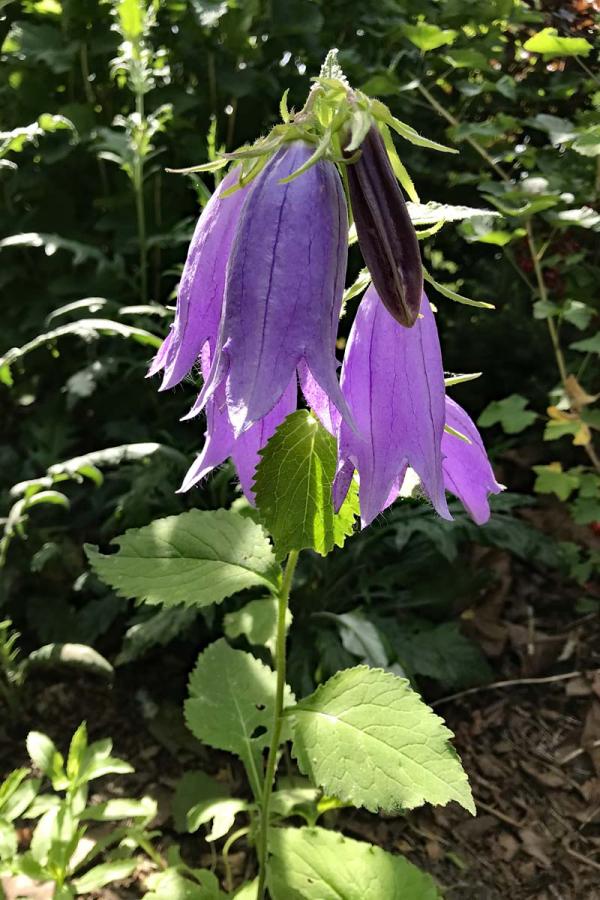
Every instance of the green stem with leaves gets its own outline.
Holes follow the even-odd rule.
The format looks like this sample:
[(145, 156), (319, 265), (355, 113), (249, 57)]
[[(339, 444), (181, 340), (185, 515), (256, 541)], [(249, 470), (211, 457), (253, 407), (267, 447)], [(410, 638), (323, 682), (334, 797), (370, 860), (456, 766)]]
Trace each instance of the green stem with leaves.
[(299, 551), (291, 551), (287, 560), (278, 597), (278, 612), (275, 659), (276, 681), (276, 691), (272, 733), (267, 762), (259, 813), (258, 862), (259, 868), (257, 900), (263, 900), (266, 888), (268, 839), (270, 804), (278, 756), (280, 749), (283, 714), (283, 704), (286, 679), (286, 617), (292, 582), (299, 555)]
[[(532, 260), (538, 293), (541, 300), (548, 301), (548, 292), (542, 269), (541, 260), (545, 247), (539, 252), (537, 248), (531, 218), (525, 222), (529, 252)], [(570, 397), (568, 386), (568, 373), (564, 356), (561, 346), (557, 327), (552, 318), (548, 317), (546, 321), (560, 378), (566, 394)], [(468, 144), (478, 153), (505, 184), (511, 184), (511, 179), (477, 140), (468, 135), (464, 137)], [(417, 89), (435, 111), (454, 127), (458, 127), (462, 123), (449, 112), (423, 85), (419, 84)], [(591, 442), (582, 446), (594, 468), (600, 472), (600, 460)]]
[(133, 182), (135, 195), (139, 254), (140, 278), (140, 300), (142, 304), (146, 303), (148, 298), (147, 283), (147, 263), (146, 224), (144, 190), (144, 158), (141, 148), (144, 141), (144, 133), (146, 125), (144, 115), (144, 92), (138, 88), (136, 95), (137, 132), (135, 143), (135, 154), (133, 170)]

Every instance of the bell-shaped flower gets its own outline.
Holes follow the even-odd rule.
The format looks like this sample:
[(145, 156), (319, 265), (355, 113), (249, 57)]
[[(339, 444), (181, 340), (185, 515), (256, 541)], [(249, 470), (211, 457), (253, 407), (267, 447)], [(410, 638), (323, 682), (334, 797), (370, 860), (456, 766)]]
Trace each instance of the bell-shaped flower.
[[(421, 315), (411, 330), (396, 323), (380, 301), (375, 289), (370, 287), (361, 303), (350, 334), (341, 375), (342, 389), (356, 424), (356, 432), (352, 431), (314, 386), (311, 397), (315, 410), (325, 425), (336, 429), (338, 440), (338, 469), (333, 488), (335, 506), (339, 508), (347, 492), (354, 470), (358, 470), (361, 520), (365, 527), (396, 498), (409, 466), (417, 473), (426, 496), (441, 517), (451, 519), (446, 500), (445, 490), (457, 495), (478, 524), (489, 518), (488, 494), (502, 490), (495, 480), (481, 440), (473, 423), (458, 405), (446, 398), (441, 353), (435, 320), (426, 296), (422, 296)], [(469, 444), (455, 435), (444, 433), (446, 423), (469, 439)]]
[(407, 206), (393, 170), (382, 138), (377, 127), (372, 125), (361, 145), (361, 155), (357, 161), (347, 166), (350, 199), (360, 247), (375, 288), (385, 307), (397, 322), (411, 328), (417, 319), (423, 288), (423, 272), (417, 236), (408, 212)]
[[(205, 407), (206, 421), (205, 443), (202, 450), (186, 474), (179, 492), (185, 492), (198, 483), (215, 468), (224, 463), (227, 458), (231, 457), (236, 469), (240, 484), (247, 499), (254, 505), (255, 499), (253, 489), (256, 467), (260, 459), (259, 451), (261, 451), (282, 421), (297, 408), (297, 385), (295, 375), (274, 408), (263, 418), (237, 437), (227, 415), (224, 386), (220, 386), (213, 396), (209, 398)], [(204, 376), (207, 377), (210, 370), (210, 355), (206, 349), (202, 352), (201, 365)]]
[(228, 265), (223, 314), (215, 358), (205, 386), (188, 417), (196, 414), (224, 385), (227, 412), (237, 436), (272, 412), (300, 369), (304, 366), (340, 413), (351, 420), (336, 377), (335, 338), (345, 279), (347, 256), (347, 210), (341, 182), (335, 166), (326, 160), (317, 162), (291, 181), (280, 183), (308, 161), (314, 148), (300, 140), (281, 147), (251, 184), (249, 195), (242, 209)]
[(149, 370), (148, 377), (164, 369), (164, 375), (160, 390), (172, 388), (180, 382), (198, 361), (205, 343), (214, 352), (222, 309), (227, 264), (242, 206), (247, 196), (248, 187), (241, 188), (225, 198), (223, 194), (237, 182), (240, 169), (233, 169), (222, 181), (201, 214), (193, 235), (179, 286), (176, 313), (172, 328), (155, 357)]

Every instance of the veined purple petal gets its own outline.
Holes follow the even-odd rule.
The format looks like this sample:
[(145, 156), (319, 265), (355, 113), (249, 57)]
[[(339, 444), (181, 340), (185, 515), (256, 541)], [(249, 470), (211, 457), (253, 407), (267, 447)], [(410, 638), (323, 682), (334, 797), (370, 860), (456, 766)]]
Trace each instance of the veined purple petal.
[(502, 486), (496, 481), (478, 430), (468, 414), (452, 398), (446, 397), (446, 424), (467, 437), (472, 442), (468, 444), (452, 434), (444, 433), (442, 443), (444, 480), (446, 488), (460, 500), (476, 523), (481, 525), (488, 521), (490, 514), (488, 495), (502, 492)]
[(238, 180), (240, 170), (234, 169), (223, 180), (204, 209), (198, 221), (189, 249), (179, 288), (176, 314), (172, 330), (159, 351), (150, 369), (149, 375), (164, 368), (165, 372), (160, 390), (165, 390), (178, 384), (192, 368), (197, 361), (203, 346), (207, 341), (214, 352), (222, 309), (227, 264), (240, 212), (248, 192), (248, 188), (242, 188), (224, 199), (222, 194)]
[(146, 377), (151, 377), (164, 369), (170, 350), (173, 337), (172, 325), (167, 336), (166, 336), (152, 361), (147, 373)]
[[(275, 431), (285, 418), (297, 409), (297, 385), (295, 375), (281, 397), (269, 414), (236, 438), (226, 410), (224, 386), (221, 386), (206, 404), (206, 415), (207, 425), (203, 449), (188, 471), (178, 492), (185, 492), (195, 485), (229, 457), (233, 459), (244, 495), (254, 505), (255, 500), (253, 488), (256, 467), (260, 459), (259, 454)], [(201, 355), (201, 365), (203, 376), (207, 377), (210, 370), (210, 353), (205, 346)]]
[[(374, 288), (370, 286), (361, 303), (351, 331), (342, 368), (341, 385), (357, 426), (358, 436), (342, 421), (338, 433), (339, 472), (343, 472), (346, 482), (349, 462), (359, 471), (361, 518), (364, 527), (368, 525), (389, 503), (400, 477), (408, 464), (416, 471), (435, 509), (443, 518), (450, 519), (444, 488), (441, 445), (445, 420), (445, 390), (440, 346), (433, 314), (424, 293), (421, 302), (421, 316), (410, 330), (400, 326), (382, 304)], [(340, 500), (341, 488), (335, 499)]]
[(225, 386), (228, 413), (237, 435), (268, 415), (281, 398), (301, 361), (341, 413), (350, 417), (336, 377), (335, 338), (345, 276), (347, 249), (347, 211), (340, 179), (333, 163), (321, 161), (288, 184), (278, 183), (308, 160), (313, 148), (299, 140), (280, 149), (255, 180), (241, 214), (228, 268), (223, 317), (214, 367), (193, 413), (197, 412), (223, 382)]

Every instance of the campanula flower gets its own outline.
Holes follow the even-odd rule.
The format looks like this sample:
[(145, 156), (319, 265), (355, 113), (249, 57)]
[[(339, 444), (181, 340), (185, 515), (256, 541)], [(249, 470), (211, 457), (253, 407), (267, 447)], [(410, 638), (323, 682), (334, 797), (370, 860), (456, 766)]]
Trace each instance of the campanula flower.
[(335, 338), (345, 279), (347, 256), (347, 210), (340, 178), (334, 164), (321, 160), (287, 183), (279, 183), (305, 164), (315, 148), (301, 140), (282, 146), (252, 183), (242, 210), (228, 264), (223, 314), (213, 367), (201, 394), (188, 417), (198, 413), (223, 385), (228, 415), (237, 436), (272, 412), (295, 377), (298, 369), (304, 366), (341, 414), (352, 421), (336, 377)]
[[(227, 414), (224, 387), (220, 386), (213, 396), (209, 398), (205, 408), (206, 420), (205, 442), (202, 451), (187, 472), (178, 492), (185, 492), (202, 480), (215, 468), (224, 463), (227, 458), (231, 457), (236, 469), (240, 484), (247, 499), (254, 505), (253, 485), (256, 467), (260, 459), (259, 454), (275, 431), (288, 415), (297, 409), (297, 385), (295, 375), (274, 408), (263, 418), (236, 438)], [(202, 355), (201, 366), (204, 377), (208, 376), (210, 369), (210, 355), (206, 349)]]
[(149, 377), (164, 369), (164, 375), (160, 390), (169, 389), (181, 382), (199, 360), (202, 349), (206, 343), (214, 353), (222, 309), (227, 263), (241, 209), (248, 192), (248, 187), (240, 188), (228, 197), (223, 197), (224, 193), (237, 182), (240, 169), (234, 169), (223, 180), (202, 212), (192, 238), (179, 287), (175, 319), (171, 330), (158, 352), (148, 372)]
[(417, 319), (423, 288), (423, 273), (418, 241), (404, 198), (393, 171), (385, 145), (377, 127), (372, 125), (361, 145), (361, 155), (356, 162), (348, 164), (347, 171), (351, 204), (360, 247), (375, 288), (385, 307), (398, 323), (411, 328)]
[[(421, 315), (411, 330), (398, 326), (381, 302), (372, 286), (363, 298), (351, 330), (341, 375), (341, 385), (356, 424), (355, 433), (350, 429), (314, 385), (306, 391), (324, 425), (338, 431), (338, 468), (333, 488), (334, 502), (338, 509), (347, 493), (354, 470), (358, 470), (361, 519), (364, 528), (396, 498), (409, 465), (416, 472), (426, 495), (441, 518), (450, 519), (445, 490), (456, 495), (479, 525), (489, 518), (488, 494), (501, 490), (495, 480), (480, 437), (472, 421), (458, 405), (446, 397), (441, 353), (435, 320), (426, 296), (422, 296)], [(471, 444), (443, 431), (446, 424), (468, 437)]]

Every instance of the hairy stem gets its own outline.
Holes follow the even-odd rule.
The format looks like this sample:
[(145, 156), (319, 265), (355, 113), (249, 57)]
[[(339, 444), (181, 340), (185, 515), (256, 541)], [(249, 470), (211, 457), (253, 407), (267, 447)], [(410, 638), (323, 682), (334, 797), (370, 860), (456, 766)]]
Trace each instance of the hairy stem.
[(284, 691), (286, 682), (286, 615), (292, 582), (299, 555), (299, 551), (291, 551), (288, 557), (278, 598), (278, 615), (275, 660), (276, 680), (276, 689), (275, 706), (271, 740), (268, 755), (262, 796), (260, 806), (260, 829), (258, 841), (258, 862), (259, 868), (257, 900), (263, 900), (266, 888), (266, 873), (270, 803), (281, 738)]

